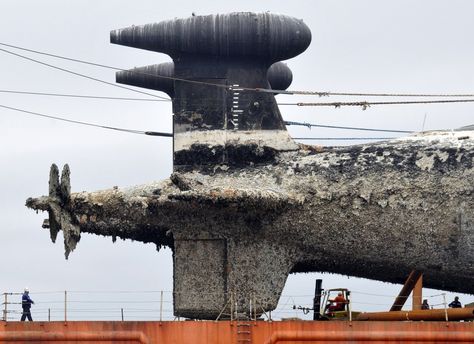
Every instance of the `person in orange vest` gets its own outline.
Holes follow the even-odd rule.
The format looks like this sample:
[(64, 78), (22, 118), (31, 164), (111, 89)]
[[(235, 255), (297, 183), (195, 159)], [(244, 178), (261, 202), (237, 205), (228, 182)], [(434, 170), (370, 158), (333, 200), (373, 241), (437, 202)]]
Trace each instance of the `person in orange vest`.
[(337, 296), (333, 299), (329, 299), (327, 304), (325, 308), (325, 313), (329, 313), (337, 311), (343, 311), (345, 310), (345, 306), (348, 302), (347, 301), (344, 297), (342, 292), (339, 292)]
[(342, 292), (339, 292), (335, 299), (334, 298), (335, 305), (333, 310), (336, 311), (343, 311), (347, 302), (345, 298), (344, 297)]

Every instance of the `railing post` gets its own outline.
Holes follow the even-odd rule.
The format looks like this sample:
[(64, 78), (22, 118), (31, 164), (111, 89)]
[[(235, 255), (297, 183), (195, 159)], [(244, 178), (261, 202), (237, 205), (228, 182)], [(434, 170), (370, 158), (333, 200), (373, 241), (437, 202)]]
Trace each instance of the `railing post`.
[(67, 291), (64, 291), (64, 322), (67, 322)]
[(250, 297), (249, 300), (249, 318), (251, 321), (252, 317), (252, 297)]
[(124, 312), (122, 307), (121, 309), (121, 317), (122, 323), (124, 320)]
[(234, 297), (233, 296), (233, 292), (231, 291), (229, 296), (230, 298), (230, 317), (232, 322), (234, 318), (234, 305), (233, 301)]
[(163, 291), (161, 291), (160, 294), (160, 323), (162, 320), (162, 316), (163, 300)]
[(50, 308), (48, 308), (48, 322), (52, 321), (51, 320), (51, 315)]
[(3, 315), (3, 319), (6, 323), (7, 319), (7, 317), (8, 307), (7, 309), (8, 301), (8, 293), (5, 292), (4, 295), (4, 306)]
[(351, 300), (348, 296), (348, 309), (349, 321), (352, 322), (352, 313)]
[(254, 301), (254, 320), (257, 321), (257, 316), (258, 304), (257, 299), (255, 295), (255, 294), (253, 295)]
[(238, 309), (238, 295), (236, 292), (235, 297), (235, 319), (238, 320), (239, 320)]
[(445, 313), (445, 319), (447, 323), (449, 321), (448, 316), (447, 307), (446, 294), (444, 293), (442, 294), (443, 298), (443, 301)]
[(257, 298), (254, 293), (253, 297), (254, 301), (253, 305), (254, 303), (254, 309), (253, 307), (254, 313), (254, 320), (257, 321), (257, 318), (258, 304)]

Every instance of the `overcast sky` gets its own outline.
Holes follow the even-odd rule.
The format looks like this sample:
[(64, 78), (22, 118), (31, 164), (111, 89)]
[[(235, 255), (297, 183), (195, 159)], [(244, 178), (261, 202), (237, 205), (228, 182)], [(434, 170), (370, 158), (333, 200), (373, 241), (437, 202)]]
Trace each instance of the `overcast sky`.
[[(198, 15), (244, 11), (281, 13), (303, 19), (312, 31), (313, 40), (306, 52), (287, 62), (294, 75), (291, 89), (342, 92), (474, 93), (474, 47), (472, 43), (474, 2), (468, 0), (432, 1), (316, 1), (230, 1), (84, 0), (52, 1), (1, 0), (0, 5), (0, 42), (122, 68), (130, 68), (169, 61), (167, 55), (109, 44), (109, 30), (190, 16), (193, 11)], [(23, 206), (27, 197), (46, 195), (50, 163), (71, 165), (72, 191), (91, 191), (118, 186), (128, 186), (168, 178), (172, 170), (172, 148), (170, 139), (122, 133), (70, 124), (32, 116), (0, 108), (0, 215), (0, 291), (20, 291), (29, 285), (33, 298), (45, 301), (45, 295), (34, 292), (65, 290), (87, 291), (150, 290), (172, 290), (172, 264), (170, 250), (157, 253), (153, 245), (120, 240), (113, 244), (111, 239), (85, 234), (68, 261), (64, 261), (62, 236), (54, 246), (49, 239), (49, 233), (40, 227), (46, 214), (37, 214)], [(421, 130), (426, 115), (425, 129), (451, 129), (474, 123), (473, 117), (474, 103), (445, 105), (374, 106), (364, 111), (358, 108), (314, 108), (280, 107), (285, 120), (335, 125)], [(43, 97), (0, 93), (0, 104), (71, 119), (140, 130), (171, 131), (171, 104), (167, 102), (133, 102)], [(84, 79), (0, 52), (0, 90), (9, 90), (142, 98), (146, 96)], [(402, 286), (332, 275), (303, 274), (290, 276), (281, 302), (287, 306), (311, 302), (315, 277), (323, 277), (326, 288), (343, 286), (355, 291), (353, 295), (359, 309), (387, 309), (392, 299), (362, 294), (396, 295)], [(114, 70), (88, 66), (14, 50), (18, 53), (111, 82), (115, 81)], [(363, 132), (299, 128), (289, 127), (292, 136), (348, 137), (369, 135)], [(282, 102), (355, 100), (355, 98), (328, 98), (280, 96), (276, 99)], [(473, 301), (472, 297), (461, 295), (461, 302)], [(428, 289), (426, 295), (439, 293)]]

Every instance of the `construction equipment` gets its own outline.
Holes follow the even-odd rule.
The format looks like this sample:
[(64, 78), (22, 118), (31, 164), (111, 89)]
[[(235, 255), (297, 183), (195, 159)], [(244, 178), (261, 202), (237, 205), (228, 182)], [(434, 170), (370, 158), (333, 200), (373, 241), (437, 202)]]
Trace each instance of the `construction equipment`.
[(317, 278), (315, 288), (315, 296), (312, 308), (293, 305), (293, 309), (302, 310), (305, 315), (312, 311), (314, 312), (313, 320), (352, 320), (352, 316), (358, 316), (359, 312), (355, 312), (351, 310), (350, 291), (345, 288), (335, 288), (326, 290), (322, 289), (322, 280)]
[(329, 320), (346, 320), (351, 318), (350, 295), (350, 290), (343, 288), (334, 288), (323, 292), (320, 313), (324, 317)]

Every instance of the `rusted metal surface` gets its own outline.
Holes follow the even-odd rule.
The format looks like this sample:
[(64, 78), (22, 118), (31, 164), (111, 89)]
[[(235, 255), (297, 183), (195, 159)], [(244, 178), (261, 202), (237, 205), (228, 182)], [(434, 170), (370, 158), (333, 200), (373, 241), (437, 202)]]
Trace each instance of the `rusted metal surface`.
[(379, 312), (367, 313), (362, 313), (358, 315), (357, 320), (389, 321), (403, 321), (407, 320), (422, 321), (441, 321), (446, 319), (446, 315), (450, 321), (470, 320), (474, 319), (474, 308), (450, 308), (448, 309), (436, 309), (424, 310), (402, 311)]
[(121, 342), (147, 344), (155, 343), (142, 333), (144, 332), (130, 331), (58, 331), (53, 331), (49, 332), (37, 330), (39, 331), (22, 331), (12, 332), (8, 331), (4, 332), (0, 332), (0, 342), (33, 342), (38, 343), (59, 342), (63, 343), (72, 342), (94, 342), (98, 343), (115, 342)]
[[(151, 322), (102, 322), (41, 322), (23, 323), (17, 322), (0, 324), (0, 343), (43, 343), (58, 342), (62, 343), (77, 342), (111, 343), (112, 342), (149, 344), (153, 343), (168, 344), (236, 344), (238, 337), (238, 329), (237, 322), (223, 321)], [(404, 343), (474, 343), (474, 323), (416, 322), (330, 322), (296, 321), (267, 322), (259, 321), (245, 323), (249, 328), (249, 343), (273, 344), (283, 342), (289, 343), (300, 342), (335, 343), (361, 343), (372, 342), (387, 343), (391, 342)]]
[(405, 331), (401, 332), (393, 331), (379, 331), (353, 331), (339, 332), (317, 331), (297, 333), (293, 332), (275, 332), (265, 344), (273, 344), (281, 342), (315, 342), (319, 343), (332, 342), (342, 342), (347, 343), (349, 340), (351, 343), (380, 342), (396, 342), (415, 343), (419, 342), (440, 343), (445, 343), (458, 342), (469, 343), (474, 340), (474, 336), (472, 333), (460, 332), (433, 332)]

